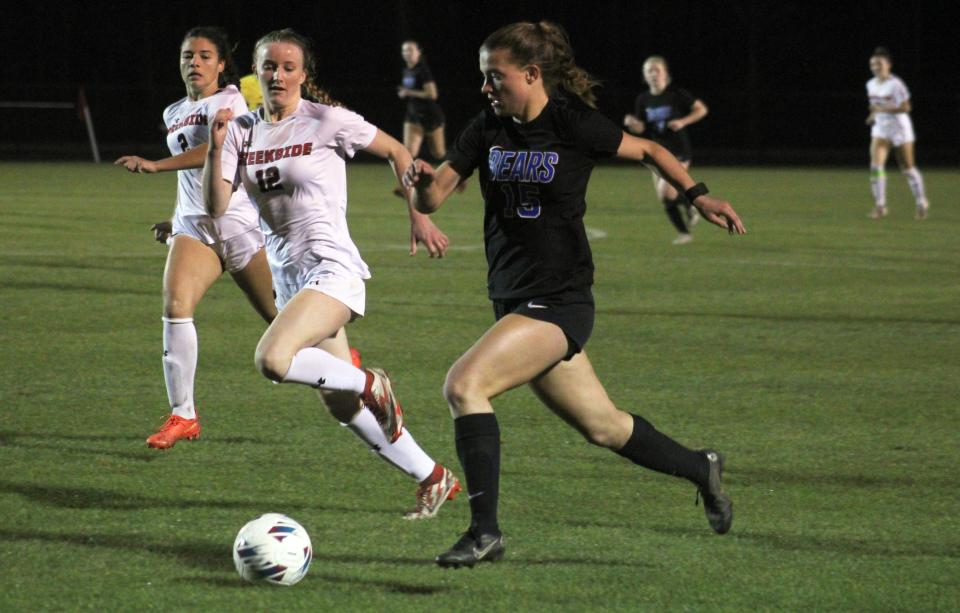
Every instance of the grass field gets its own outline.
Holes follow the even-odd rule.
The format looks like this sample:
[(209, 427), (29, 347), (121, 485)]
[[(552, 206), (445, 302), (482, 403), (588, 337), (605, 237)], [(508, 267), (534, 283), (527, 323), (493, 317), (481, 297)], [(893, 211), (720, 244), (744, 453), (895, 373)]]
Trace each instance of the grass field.
[[(468, 524), (466, 497), (450, 503), (435, 520), (412, 524), (400, 518), (413, 499), (414, 484), (382, 463), (321, 411), (310, 389), (270, 384), (253, 370), (252, 355), (263, 326), (227, 277), (201, 303), (196, 318), (201, 345), (197, 395), (204, 437), (164, 453), (146, 449), (143, 441), (168, 412), (160, 362), (161, 277), (166, 249), (152, 242), (148, 227), (172, 209), (175, 176), (132, 176), (108, 165), (0, 164), (0, 408), (0, 611), (55, 610), (450, 611), (725, 610), (956, 610), (960, 605), (960, 450), (960, 171), (926, 171), (932, 216), (917, 223), (904, 180), (891, 171), (888, 219), (871, 222), (866, 170), (696, 168), (696, 176), (735, 204), (750, 233), (737, 239), (701, 224), (691, 245), (677, 247), (645, 174), (623, 167), (599, 167), (591, 184), (587, 225), (595, 231), (597, 324), (588, 350), (612, 398), (690, 446), (714, 446), (728, 454), (727, 488), (736, 503), (736, 523), (728, 536), (713, 535), (687, 483), (645, 471), (582, 440), (521, 389), (496, 400), (503, 437), (501, 519), (508, 541), (506, 561), (472, 570), (442, 571), (431, 562)], [(353, 165), (350, 170), (352, 234), (372, 269), (366, 318), (348, 329), (367, 362), (392, 371), (412, 431), (429, 453), (459, 471), (441, 386), (447, 368), (492, 321), (486, 295), (477, 181), (436, 217), (454, 244), (445, 260), (407, 257), (405, 215), (390, 191), (387, 165)], [(292, 589), (245, 586), (233, 570), (230, 549), (236, 532), (248, 519), (270, 511), (288, 513), (306, 526), (313, 539), (316, 561), (304, 581)]]

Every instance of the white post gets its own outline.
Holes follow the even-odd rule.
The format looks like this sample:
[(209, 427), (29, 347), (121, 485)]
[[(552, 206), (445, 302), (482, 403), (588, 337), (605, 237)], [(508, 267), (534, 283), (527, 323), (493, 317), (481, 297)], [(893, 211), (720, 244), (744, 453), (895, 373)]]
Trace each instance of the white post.
[(78, 103), (84, 119), (93, 156), (94, 162), (99, 164), (101, 161), (96, 139), (91, 115), (85, 97), (82, 86), (79, 91)]

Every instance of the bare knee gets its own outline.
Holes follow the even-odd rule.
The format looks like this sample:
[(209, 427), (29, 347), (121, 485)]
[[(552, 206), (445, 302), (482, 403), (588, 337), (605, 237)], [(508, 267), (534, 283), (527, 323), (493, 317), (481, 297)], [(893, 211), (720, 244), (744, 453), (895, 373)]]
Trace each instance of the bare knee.
[(289, 369), (293, 357), (287, 353), (269, 345), (264, 345), (261, 343), (257, 348), (255, 354), (255, 363), (256, 367), (261, 374), (272, 381), (281, 382)]
[(444, 396), (448, 404), (455, 415), (462, 414), (467, 406), (474, 400), (488, 400), (482, 389), (480, 377), (455, 366), (447, 374), (443, 389)]
[(164, 306), (163, 304), (164, 317), (171, 318), (188, 318), (193, 316), (195, 306), (192, 301), (167, 294), (164, 297)]

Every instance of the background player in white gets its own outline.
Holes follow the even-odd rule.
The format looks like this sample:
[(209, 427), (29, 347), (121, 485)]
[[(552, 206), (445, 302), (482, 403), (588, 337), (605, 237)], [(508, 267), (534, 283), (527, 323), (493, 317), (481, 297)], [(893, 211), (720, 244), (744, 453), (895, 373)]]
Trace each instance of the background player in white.
[(869, 102), (869, 114), (865, 123), (872, 125), (870, 150), (871, 166), (871, 189), (876, 205), (869, 215), (873, 220), (887, 216), (885, 167), (890, 150), (894, 150), (898, 165), (907, 181), (916, 203), (916, 219), (926, 219), (929, 209), (922, 175), (914, 164), (914, 148), (915, 136), (910, 115), (911, 107), (909, 90), (902, 80), (891, 72), (892, 62), (890, 53), (884, 47), (877, 47), (869, 60), (869, 67), (874, 76), (866, 85)]
[(168, 146), (173, 156), (155, 161), (136, 156), (122, 156), (115, 163), (135, 173), (178, 172), (178, 189), (172, 227), (164, 223), (154, 225), (158, 241), (170, 243), (163, 282), (163, 366), (171, 414), (158, 431), (147, 439), (148, 447), (170, 449), (180, 438), (195, 439), (201, 433), (194, 400), (194, 384), (198, 354), (198, 342), (193, 316), (198, 303), (224, 270), (229, 272), (260, 315), (269, 323), (276, 315), (269, 268), (264, 249), (264, 237), (259, 227), (257, 211), (242, 188), (232, 195), (228, 214), (216, 220), (208, 215), (203, 205), (201, 177), (209, 133), (207, 122), (222, 107), (238, 113), (246, 112), (246, 105), (235, 84), (236, 74), (226, 34), (217, 27), (196, 27), (187, 32), (180, 46), (180, 73), (186, 88), (186, 97), (170, 105), (163, 113)]
[[(209, 149), (204, 169), (204, 198), (209, 211), (215, 218), (229, 213), (235, 188), (242, 183), (258, 207), (263, 221), (272, 231), (266, 236), (279, 313), (261, 339), (254, 356), (258, 369), (268, 378), (279, 383), (298, 383), (318, 389), (331, 414), (360, 437), (374, 452), (419, 481), (416, 507), (405, 516), (410, 519), (433, 516), (443, 502), (460, 490), (454, 475), (423, 452), (403, 425), (403, 415), (386, 374), (378, 369), (360, 369), (351, 364), (345, 325), (365, 313), (365, 280), (371, 276), (350, 236), (346, 220), (347, 198), (346, 159), (362, 149), (389, 161), (398, 180), (413, 159), (402, 144), (350, 111), (338, 106), (313, 84), (315, 64), (308, 40), (290, 29), (268, 33), (254, 45), (254, 67), (263, 91), (263, 106), (232, 121), (233, 110), (223, 109), (211, 120)], [(447, 240), (424, 215), (415, 212), (411, 223), (429, 223), (428, 250), (442, 256)], [(321, 101), (303, 99), (304, 94)]]

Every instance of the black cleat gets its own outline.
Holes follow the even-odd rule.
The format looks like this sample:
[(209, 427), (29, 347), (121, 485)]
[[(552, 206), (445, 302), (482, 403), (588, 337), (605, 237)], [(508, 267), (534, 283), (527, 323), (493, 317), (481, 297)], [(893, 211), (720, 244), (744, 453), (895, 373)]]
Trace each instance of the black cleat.
[(724, 464), (724, 457), (716, 451), (710, 450), (703, 450), (709, 464), (708, 482), (707, 487), (698, 489), (698, 501), (702, 496), (705, 514), (712, 529), (719, 534), (725, 534), (730, 530), (733, 520), (733, 502), (722, 490), (721, 480)]
[(471, 568), (480, 562), (492, 562), (500, 560), (505, 552), (503, 536), (498, 534), (482, 534), (477, 537), (470, 531), (466, 531), (452, 548), (436, 557), (436, 563), (443, 568), (459, 568), (463, 566)]

